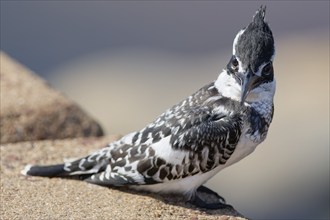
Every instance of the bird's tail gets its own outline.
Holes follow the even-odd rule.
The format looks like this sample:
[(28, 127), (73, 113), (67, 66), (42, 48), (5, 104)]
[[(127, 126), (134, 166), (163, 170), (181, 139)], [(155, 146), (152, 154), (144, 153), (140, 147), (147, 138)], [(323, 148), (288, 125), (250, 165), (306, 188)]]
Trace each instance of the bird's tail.
[(58, 164), (56, 165), (43, 166), (33, 165), (26, 165), (24, 169), (20, 172), (24, 175), (31, 176), (54, 177), (59, 176), (65, 176), (69, 174), (64, 170), (64, 164)]
[(73, 162), (68, 161), (62, 164), (44, 166), (34, 165), (28, 165), (20, 172), (24, 175), (30, 176), (53, 177), (66, 177), (73, 176), (86, 177), (90, 176), (95, 173), (105, 170), (109, 158), (107, 154), (110, 148), (105, 148), (101, 150), (93, 153), (85, 157), (72, 161)]

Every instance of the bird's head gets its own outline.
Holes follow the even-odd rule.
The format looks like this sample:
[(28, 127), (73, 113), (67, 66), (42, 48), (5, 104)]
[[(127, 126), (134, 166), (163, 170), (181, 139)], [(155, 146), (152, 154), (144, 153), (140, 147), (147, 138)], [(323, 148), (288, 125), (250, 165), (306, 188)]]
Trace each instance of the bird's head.
[[(262, 98), (268, 98), (272, 100), (275, 92), (275, 83), (273, 65), (273, 61), (275, 53), (274, 41), (271, 29), (265, 21), (265, 15), (266, 7), (261, 6), (254, 16), (251, 23), (246, 27), (238, 32), (233, 43), (233, 54), (224, 72), (219, 77), (217, 84), (218, 89), (223, 90), (223, 94), (239, 100), (242, 104), (246, 101), (257, 101)], [(228, 88), (229, 86), (233, 88)]]

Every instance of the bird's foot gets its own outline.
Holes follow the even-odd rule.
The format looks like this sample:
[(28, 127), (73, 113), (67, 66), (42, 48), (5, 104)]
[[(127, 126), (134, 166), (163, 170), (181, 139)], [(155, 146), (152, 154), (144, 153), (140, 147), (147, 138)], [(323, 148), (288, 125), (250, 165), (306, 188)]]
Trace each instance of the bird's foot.
[(226, 200), (224, 198), (214, 191), (202, 185), (201, 186), (197, 188), (197, 192), (205, 193), (211, 195), (213, 195), (217, 197), (217, 199), (221, 200), (221, 202), (225, 204), (226, 202)]
[[(232, 208), (232, 206), (227, 204), (226, 203), (225, 199), (217, 193), (210, 189), (204, 186), (200, 186), (197, 190), (196, 193), (189, 202), (194, 205), (200, 208), (213, 209), (217, 209)], [(218, 201), (214, 202), (207, 202), (201, 198), (198, 194), (198, 193), (202, 194), (206, 194), (210, 197), (214, 197), (215, 196)]]
[(194, 205), (200, 208), (211, 209), (219, 209), (232, 208), (232, 206), (221, 202), (208, 203), (203, 200), (197, 195), (195, 195), (189, 202)]

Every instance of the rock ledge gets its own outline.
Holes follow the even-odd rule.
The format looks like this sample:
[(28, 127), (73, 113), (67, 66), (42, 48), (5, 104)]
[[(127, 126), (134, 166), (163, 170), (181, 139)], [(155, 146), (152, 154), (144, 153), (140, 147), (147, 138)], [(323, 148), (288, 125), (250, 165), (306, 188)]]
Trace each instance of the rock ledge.
[(25, 142), (1, 145), (1, 219), (188, 219), (192, 220), (203, 219), (238, 220), (246, 219), (236, 211), (232, 209), (216, 210), (210, 211), (198, 209), (191, 205), (183, 202), (181, 198), (172, 196), (165, 196), (142, 193), (137, 193), (130, 191), (124, 191), (97, 186), (81, 181), (55, 178), (27, 177), (20, 174), (20, 170), (22, 170), (27, 163), (38, 164), (48, 164), (61, 163), (63, 158), (70, 156), (78, 158), (85, 155), (118, 138), (113, 136), (99, 138), (83, 138), (51, 141)]

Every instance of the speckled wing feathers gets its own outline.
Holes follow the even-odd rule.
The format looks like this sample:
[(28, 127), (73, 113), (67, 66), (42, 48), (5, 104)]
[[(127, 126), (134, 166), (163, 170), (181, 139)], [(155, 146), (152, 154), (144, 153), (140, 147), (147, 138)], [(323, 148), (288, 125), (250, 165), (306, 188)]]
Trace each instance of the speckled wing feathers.
[[(126, 185), (154, 184), (182, 178), (211, 170), (220, 164), (224, 164), (230, 157), (233, 152), (241, 134), (242, 118), (237, 114), (231, 114), (229, 110), (220, 111), (223, 107), (223, 101), (217, 101), (223, 99), (214, 87), (213, 82), (201, 89), (193, 95), (167, 111), (156, 120), (140, 131), (127, 135), (120, 140), (92, 155), (77, 162), (80, 170), (99, 169), (98, 173), (91, 176), (86, 181), (102, 185), (113, 185), (117, 186)], [(67, 166), (67, 170), (71, 170), (73, 163)], [(102, 164), (97, 166), (94, 164)]]

